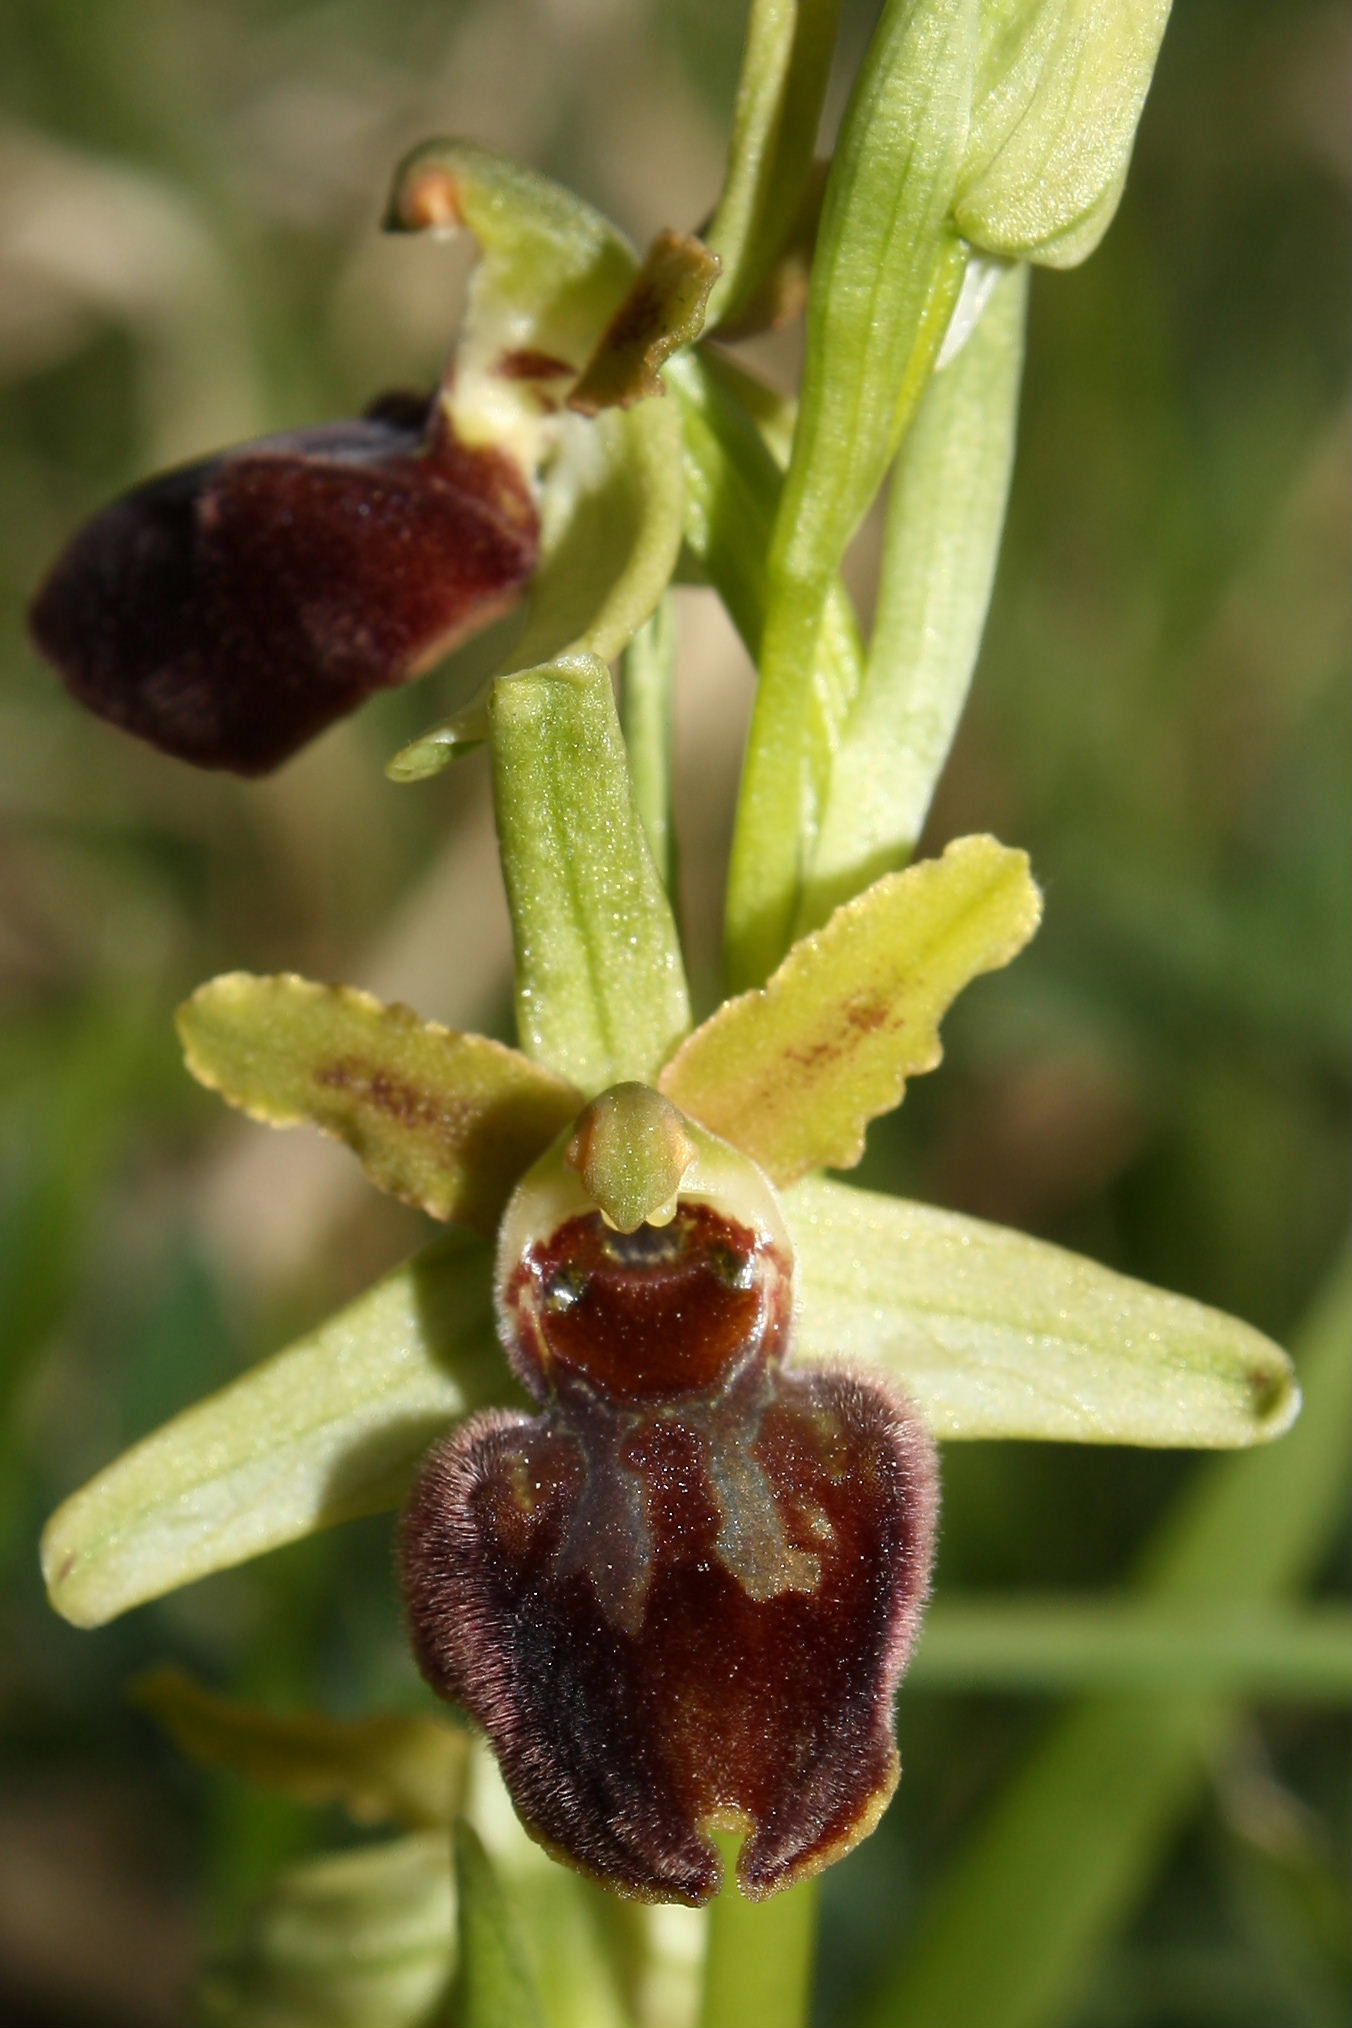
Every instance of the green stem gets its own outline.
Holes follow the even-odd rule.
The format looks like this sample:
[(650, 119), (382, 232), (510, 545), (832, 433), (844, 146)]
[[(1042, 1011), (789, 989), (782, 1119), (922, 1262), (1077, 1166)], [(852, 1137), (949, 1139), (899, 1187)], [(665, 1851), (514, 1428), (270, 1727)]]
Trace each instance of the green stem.
[(729, 975), (734, 990), (762, 983), (791, 942), (832, 762), (853, 697), (833, 680), (822, 647), (830, 589), (932, 370), (962, 282), (967, 250), (951, 229), (949, 211), (964, 149), (976, 42), (976, 11), (966, 0), (889, 0), (855, 84), (829, 177), (812, 277), (800, 412), (768, 557), (766, 619), (759, 657), (760, 677), (741, 786), (729, 878), (726, 930)]
[(706, 238), (724, 265), (710, 305), (711, 322), (734, 319), (752, 298), (790, 230), (811, 165), (836, 35), (841, 0), (752, 0), (726, 182)]
[(698, 2028), (805, 2028), (809, 2019), (818, 1914), (818, 1881), (812, 1879), (758, 1904), (745, 1899), (736, 1885), (733, 1863), (738, 1839), (720, 1835), (726, 1870), (724, 1887), (710, 1908), (708, 1941)]
[(633, 639), (624, 655), (621, 697), (621, 721), (628, 755), (634, 798), (656, 869), (669, 895), (674, 895), (676, 864), (672, 806), (676, 632), (672, 601), (666, 596)]

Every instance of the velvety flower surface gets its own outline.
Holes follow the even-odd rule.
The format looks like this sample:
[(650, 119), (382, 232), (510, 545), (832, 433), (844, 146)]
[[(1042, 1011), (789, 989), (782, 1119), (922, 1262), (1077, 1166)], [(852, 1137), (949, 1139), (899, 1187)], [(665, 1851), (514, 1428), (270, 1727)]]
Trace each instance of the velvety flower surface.
[(30, 615), (34, 638), (77, 699), (105, 718), (182, 760), (248, 775), (265, 774), (375, 691), (407, 680), (513, 606), (530, 576), (538, 553), (538, 518), (528, 482), (506, 452), (459, 442), (442, 402), (397, 395), (378, 403), (366, 417), (261, 440), (148, 481), (105, 508), (75, 536), (37, 595)]
[[(595, 1209), (572, 1207), (556, 1225), (549, 1181), (527, 1178), (503, 1223), (498, 1306), (509, 1355), (541, 1408), (535, 1417), (491, 1411), (468, 1422), (423, 1464), (405, 1519), (402, 1551), (414, 1649), (428, 1679), (485, 1727), (522, 1818), (541, 1841), (618, 1890), (641, 1898), (703, 1903), (719, 1888), (721, 1865), (711, 1828), (746, 1831), (737, 1873), (744, 1893), (759, 1899), (839, 1857), (874, 1825), (898, 1779), (891, 1706), (927, 1593), (937, 1495), (935, 1447), (914, 1409), (885, 1383), (840, 1372), (785, 1373), (793, 1303), (792, 1251), (770, 1187), (749, 1162), (724, 1147), (717, 1195), (697, 1182), (668, 1222), (619, 1232)], [(532, 1206), (543, 1195), (543, 1221), (531, 1232)]]

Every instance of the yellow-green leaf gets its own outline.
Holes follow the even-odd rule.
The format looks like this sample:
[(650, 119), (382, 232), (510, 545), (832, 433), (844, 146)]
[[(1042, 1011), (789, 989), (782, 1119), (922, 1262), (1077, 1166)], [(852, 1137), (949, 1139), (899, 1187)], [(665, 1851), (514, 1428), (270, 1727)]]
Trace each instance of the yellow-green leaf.
[(435, 1217), (469, 1225), (489, 1236), (518, 1177), (580, 1110), (581, 1096), (562, 1080), (517, 1052), (485, 1037), (454, 1032), (353, 988), (320, 984), (287, 974), (263, 978), (235, 972), (202, 986), (179, 1010), (178, 1023), (189, 1069), (203, 1083), (258, 1120), (277, 1126), (310, 1124), (342, 1140), (356, 1153), (373, 1182)]
[(133, 1685), (131, 1696), (166, 1729), (180, 1750), (200, 1764), (219, 1767), (309, 1804), (339, 1803), (362, 1824), (391, 1819), (411, 1830), (447, 1827), (455, 1820), (463, 1790), (471, 1735), (450, 1721), (424, 1714), (388, 1712), (343, 1721), (315, 1711), (282, 1715), (210, 1693), (177, 1667), (167, 1666), (146, 1673)]
[(49, 1523), (43, 1539), (43, 1567), (53, 1607), (77, 1626), (96, 1626), (149, 1599), (339, 1522), (398, 1505), (418, 1457), (457, 1417), (513, 1393), (494, 1335), (491, 1296), (491, 1252), (481, 1241), (448, 1234), (301, 1339), (147, 1436), (65, 1502)]
[(1007, 963), (1032, 936), (1040, 916), (1040, 897), (1024, 854), (979, 835), (952, 843), (942, 857), (883, 878), (834, 913), (822, 929), (796, 943), (768, 983), (725, 1004), (685, 1042), (662, 1073), (661, 1089), (685, 1110), (752, 1156), (779, 1183), (789, 1183), (813, 1167), (849, 1167), (860, 1158), (867, 1122), (899, 1103), (907, 1077), (934, 1069), (942, 1055), (937, 1023), (956, 995), (974, 976)]
[(1245, 1446), (1281, 1434), (1298, 1413), (1299, 1395), (1286, 1353), (1250, 1326), (1201, 1304), (1148, 1286), (1046, 1243), (975, 1219), (819, 1179), (808, 1179), (783, 1199), (799, 1267), (800, 1311), (795, 1355), (805, 1360), (847, 1359), (884, 1369), (913, 1397), (940, 1438), (1022, 1438), (1214, 1448)]

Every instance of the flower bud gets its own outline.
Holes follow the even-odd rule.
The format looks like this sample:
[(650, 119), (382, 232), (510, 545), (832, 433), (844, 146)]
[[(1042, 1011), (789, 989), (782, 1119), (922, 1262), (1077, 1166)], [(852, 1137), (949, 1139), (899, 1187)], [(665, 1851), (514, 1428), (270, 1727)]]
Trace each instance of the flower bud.
[(966, 154), (952, 215), (965, 239), (989, 254), (1059, 267), (1077, 264), (1096, 247), (1117, 208), (1137, 127), (1169, 13), (1170, 0), (996, 0), (981, 7), (981, 41)]
[(95, 712), (177, 758), (246, 775), (265, 774), (375, 691), (405, 682), (515, 605), (536, 565), (539, 521), (527, 478), (505, 451), (458, 442), (441, 400), (394, 396), (377, 403), (365, 418), (263, 439), (148, 481), (103, 510), (74, 537), (31, 607), (33, 636), (75, 697)]

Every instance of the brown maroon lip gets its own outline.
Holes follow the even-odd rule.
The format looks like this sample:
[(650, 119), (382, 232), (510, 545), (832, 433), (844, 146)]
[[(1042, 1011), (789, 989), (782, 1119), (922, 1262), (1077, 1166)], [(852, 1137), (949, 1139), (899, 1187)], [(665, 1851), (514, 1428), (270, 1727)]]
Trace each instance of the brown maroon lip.
[(398, 393), (384, 396), (366, 417), (293, 431), (210, 456), (148, 481), (102, 510), (76, 534), (35, 598), (29, 617), (34, 640), (76, 698), (105, 719), (192, 765), (257, 775), (269, 772), (375, 691), (405, 682), (519, 601), (538, 557), (538, 517), (528, 482), (513, 460), (493, 447), (468, 447), (457, 441), (439, 403)]

